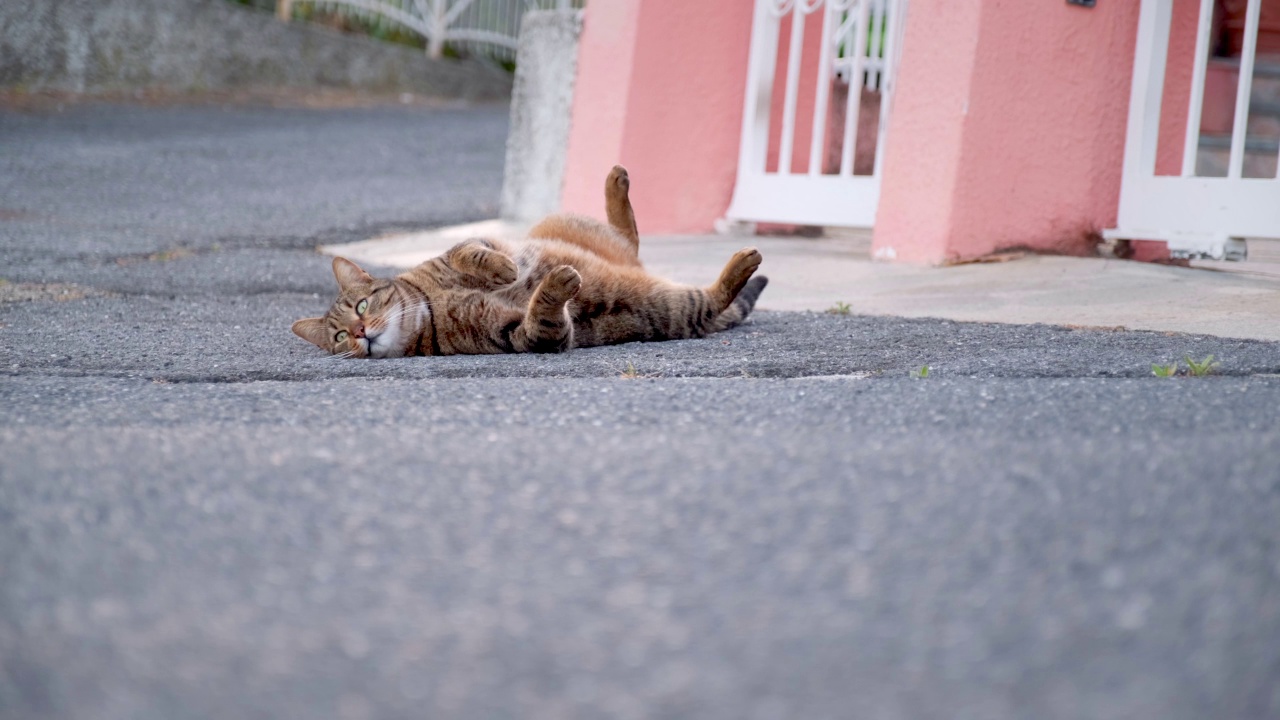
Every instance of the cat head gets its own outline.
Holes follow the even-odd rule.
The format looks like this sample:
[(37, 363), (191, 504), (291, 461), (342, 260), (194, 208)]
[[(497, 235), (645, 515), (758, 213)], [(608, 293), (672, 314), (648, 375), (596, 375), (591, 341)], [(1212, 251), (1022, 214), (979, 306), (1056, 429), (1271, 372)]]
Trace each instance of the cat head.
[(294, 333), (329, 353), (362, 358), (398, 357), (405, 354), (408, 334), (404, 332), (405, 305), (400, 293), (393, 281), (374, 278), (354, 263), (341, 257), (334, 257), (333, 270), (339, 286), (339, 295), (324, 317), (300, 319), (291, 325)]

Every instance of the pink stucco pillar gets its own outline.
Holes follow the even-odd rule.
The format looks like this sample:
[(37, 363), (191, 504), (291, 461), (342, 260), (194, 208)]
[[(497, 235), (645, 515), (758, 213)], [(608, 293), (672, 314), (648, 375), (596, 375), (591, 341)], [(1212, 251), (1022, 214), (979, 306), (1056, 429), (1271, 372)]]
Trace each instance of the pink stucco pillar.
[(744, 0), (611, 0), (587, 3), (580, 43), (562, 206), (568, 211), (603, 217), (603, 180), (612, 164), (627, 166), (633, 181), (631, 194), (641, 233), (709, 232), (730, 203), (735, 178), (751, 20), (751, 3)]
[(955, 262), (1014, 247), (1075, 254), (1087, 251), (1098, 231), (1115, 225), (1139, 3), (1102, 1), (1093, 9), (1067, 5), (1063, 0), (1030, 3), (1023, 0), (911, 0), (900, 71), (889, 127), (873, 251), (878, 258), (932, 264)]

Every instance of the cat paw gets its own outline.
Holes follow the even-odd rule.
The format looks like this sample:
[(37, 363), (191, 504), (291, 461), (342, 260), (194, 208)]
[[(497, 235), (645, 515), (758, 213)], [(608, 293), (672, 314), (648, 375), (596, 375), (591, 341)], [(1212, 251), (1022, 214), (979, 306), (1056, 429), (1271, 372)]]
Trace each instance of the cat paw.
[(544, 298), (554, 304), (564, 303), (576, 295), (580, 288), (582, 282), (580, 274), (573, 268), (567, 265), (562, 265), (551, 270), (544, 280), (541, 288)]
[(518, 268), (513, 260), (505, 256), (500, 256), (490, 263), (488, 281), (497, 286), (505, 286), (515, 282), (518, 277)]
[(749, 247), (741, 250), (734, 254), (724, 268), (717, 283), (712, 289), (713, 295), (721, 306), (721, 310), (729, 305), (734, 299), (761, 264), (762, 256), (755, 248)]
[(491, 287), (500, 287), (509, 285), (518, 279), (518, 268), (513, 259), (489, 247), (487, 241), (480, 239), (471, 239), (452, 252), (452, 262), (458, 270), (483, 281)]
[(630, 184), (628, 171), (623, 166), (615, 165), (612, 169), (606, 181), (606, 189), (608, 193), (617, 193), (624, 196), (628, 193)]
[(733, 270), (735, 275), (742, 275), (742, 281), (745, 282), (755, 271), (762, 262), (762, 256), (756, 248), (752, 247), (748, 247), (741, 250), (734, 254), (730, 261), (729, 266)]

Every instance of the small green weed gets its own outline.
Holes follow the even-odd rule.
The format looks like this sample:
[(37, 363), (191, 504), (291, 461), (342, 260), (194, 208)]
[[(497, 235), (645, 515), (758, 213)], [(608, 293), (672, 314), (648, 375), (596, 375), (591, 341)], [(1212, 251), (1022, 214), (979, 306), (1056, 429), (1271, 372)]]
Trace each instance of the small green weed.
[(829, 314), (844, 315), (849, 315), (851, 312), (851, 306), (849, 303), (841, 302), (837, 302), (832, 307), (827, 309), (825, 312)]
[(1214, 361), (1214, 355), (1209, 355), (1200, 361), (1195, 361), (1189, 356), (1185, 356), (1184, 360), (1188, 365), (1191, 375), (1197, 377), (1202, 377), (1213, 373), (1220, 364)]
[(638, 371), (633, 362), (628, 361), (625, 368), (622, 371), (619, 376), (622, 379), (654, 379), (662, 377), (658, 373), (651, 374), (643, 374)]
[(1152, 373), (1157, 377), (1172, 377), (1177, 374), (1178, 366), (1177, 361), (1166, 365), (1152, 364)]
[(924, 365), (917, 369), (911, 371), (911, 377), (923, 379), (928, 377), (930, 372), (930, 366)]

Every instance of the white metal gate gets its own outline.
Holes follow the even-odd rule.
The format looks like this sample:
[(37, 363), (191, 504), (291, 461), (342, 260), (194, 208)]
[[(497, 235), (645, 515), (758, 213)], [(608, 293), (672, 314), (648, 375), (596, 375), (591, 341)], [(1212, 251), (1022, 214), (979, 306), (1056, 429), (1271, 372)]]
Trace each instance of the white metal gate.
[(1181, 139), (1182, 163), (1180, 175), (1156, 175), (1159, 132), (1174, 0), (1142, 0), (1140, 11), (1117, 229), (1103, 232), (1109, 238), (1166, 240), (1173, 257), (1245, 258), (1245, 238), (1280, 238), (1280, 178), (1242, 177), (1247, 143), (1248, 123), (1262, 0), (1248, 0), (1228, 157), (1225, 177), (1206, 177), (1197, 172), (1197, 158), (1202, 145), (1200, 132), (1214, 0), (1201, 0), (1185, 136)]
[(495, 59), (513, 61), (516, 55), (520, 23), (524, 13), (530, 10), (582, 8), (585, 0), (276, 0), (276, 11), (281, 20), (290, 21), (295, 8), (317, 9), (367, 21), (375, 25), (396, 24), (425, 38), (428, 56), (435, 58), (442, 57), (446, 44), (471, 50), (479, 49)]
[[(733, 222), (774, 222), (791, 224), (870, 227), (874, 222), (879, 193), (883, 144), (905, 16), (905, 0), (755, 0), (736, 185), (726, 220)], [(805, 24), (816, 20), (820, 29), (815, 77), (802, 79), (801, 67), (806, 43)], [(779, 79), (779, 45), (785, 20), (790, 24), (782, 103), (774, 103), (775, 82)], [(865, 123), (862, 131), (874, 133), (874, 144), (866, 137), (862, 145), (874, 153), (874, 161), (858, 153), (859, 120), (866, 115), (875, 120), (874, 128)], [(801, 104), (800, 97), (805, 83), (812, 83), (812, 102)], [(797, 148), (797, 130), (809, 130), (808, 147)], [(863, 108), (863, 98), (880, 103), (878, 115)], [(771, 136), (771, 118), (776, 113), (780, 115), (780, 131)], [(843, 88), (846, 96), (841, 104), (837, 96)]]

